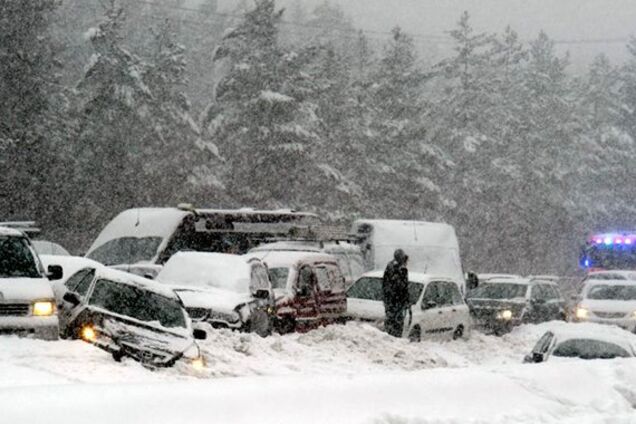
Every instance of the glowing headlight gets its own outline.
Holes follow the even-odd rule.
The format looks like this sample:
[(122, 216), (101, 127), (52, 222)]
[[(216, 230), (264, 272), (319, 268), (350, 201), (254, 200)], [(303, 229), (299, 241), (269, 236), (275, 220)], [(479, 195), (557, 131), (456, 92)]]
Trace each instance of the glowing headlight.
[(97, 334), (93, 327), (89, 325), (82, 327), (80, 334), (80, 337), (84, 340), (88, 342), (95, 342), (97, 338)]
[(196, 358), (191, 361), (191, 365), (196, 371), (200, 371), (205, 369), (206, 367), (206, 363), (205, 359), (201, 356), (197, 358)]
[(503, 310), (497, 313), (497, 319), (506, 320), (511, 320), (513, 316), (513, 314), (511, 310)]
[(577, 319), (587, 319), (589, 315), (589, 311), (586, 309), (581, 307), (577, 307), (576, 310), (575, 315)]
[(53, 302), (49, 301), (38, 301), (33, 304), (33, 316), (48, 316), (53, 315), (55, 310), (55, 306)]
[(632, 314), (632, 317), (635, 318), (636, 318), (636, 312), (635, 310)]

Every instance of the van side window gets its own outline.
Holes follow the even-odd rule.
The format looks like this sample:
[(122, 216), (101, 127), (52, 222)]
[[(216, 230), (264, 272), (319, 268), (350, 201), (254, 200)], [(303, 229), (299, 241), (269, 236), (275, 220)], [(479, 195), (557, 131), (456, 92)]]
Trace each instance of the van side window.
[(301, 295), (309, 296), (313, 291), (315, 283), (316, 277), (311, 267), (307, 265), (300, 267), (299, 273), (297, 289)]
[(266, 268), (262, 264), (258, 263), (252, 265), (251, 270), (251, 275), (250, 290), (258, 290), (262, 289), (265, 290), (269, 290), (270, 287), (269, 278)]
[(323, 266), (322, 266), (315, 268), (315, 272), (317, 279), (318, 285), (321, 290), (331, 290), (331, 282), (329, 278), (327, 268)]

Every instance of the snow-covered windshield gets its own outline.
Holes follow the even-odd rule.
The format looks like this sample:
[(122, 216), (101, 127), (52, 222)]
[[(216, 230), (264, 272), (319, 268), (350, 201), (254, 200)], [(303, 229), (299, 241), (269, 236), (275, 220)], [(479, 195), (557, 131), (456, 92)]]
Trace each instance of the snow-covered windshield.
[(111, 240), (89, 253), (87, 257), (107, 265), (128, 264), (133, 264), (141, 262), (151, 261), (156, 254), (162, 239), (161, 237), (122, 237)]
[(482, 283), (479, 287), (471, 291), (467, 294), (467, 298), (476, 299), (493, 299), (497, 300), (506, 299), (525, 298), (528, 286), (524, 284), (508, 283)]
[(31, 250), (26, 239), (19, 237), (0, 237), (0, 278), (13, 278), (17, 277), (30, 278), (37, 278), (41, 276)]
[(290, 268), (286, 267), (278, 267), (276, 268), (271, 268), (268, 270), (273, 290), (274, 289), (285, 289), (287, 286), (287, 281), (289, 276)]
[(558, 357), (576, 357), (584, 359), (608, 359), (620, 357), (631, 357), (631, 355), (623, 348), (613, 343), (591, 339), (571, 339), (563, 342), (557, 345), (552, 354)]
[(178, 301), (141, 288), (126, 284), (100, 279), (96, 283), (89, 303), (117, 314), (127, 316), (145, 322), (156, 322), (165, 327), (171, 328), (186, 327), (185, 315)]
[(597, 300), (618, 300), (627, 301), (636, 300), (636, 285), (622, 285), (609, 284), (605, 285), (593, 285), (588, 291), (587, 298)]

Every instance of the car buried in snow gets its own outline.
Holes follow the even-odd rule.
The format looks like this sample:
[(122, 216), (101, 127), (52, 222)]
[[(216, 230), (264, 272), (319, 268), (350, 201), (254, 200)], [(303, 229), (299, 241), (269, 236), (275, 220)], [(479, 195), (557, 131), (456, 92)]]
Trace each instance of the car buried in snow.
[(524, 363), (536, 363), (543, 362), (553, 359), (577, 358), (582, 359), (601, 359), (630, 358), (636, 356), (636, 336), (618, 328), (612, 329), (603, 328), (593, 324), (573, 324), (569, 323), (555, 328), (546, 332), (538, 341), (530, 353), (524, 357)]
[(23, 232), (14, 228), (0, 227), (0, 334), (13, 334), (50, 340), (58, 339), (58, 316), (55, 305), (54, 295), (49, 280), (56, 280), (62, 277), (62, 270), (59, 265), (53, 264), (45, 269), (29, 239)]
[(258, 259), (229, 254), (197, 252), (178, 252), (169, 259), (156, 277), (156, 281), (173, 289), (183, 302), (196, 327), (204, 329), (213, 328), (226, 328), (248, 332), (253, 332), (263, 337), (271, 334), (273, 323), (274, 297), (266, 266)]
[(524, 323), (537, 323), (552, 320), (567, 320), (567, 306), (558, 286), (554, 282), (539, 280), (530, 280), (523, 278), (498, 278), (494, 277), (482, 283), (475, 289), (467, 293), (466, 299), (476, 326), (486, 331), (499, 335), (509, 332), (514, 326)]
[(179, 365), (197, 370), (204, 367), (204, 361), (195, 339), (203, 339), (207, 336), (204, 331), (192, 328), (191, 322), (180, 300), (173, 291), (152, 280), (109, 268), (85, 258), (69, 257), (59, 257), (63, 265), (70, 272), (54, 287), (58, 305), (61, 337), (84, 340), (112, 354), (113, 358), (118, 361), (127, 357), (138, 361), (148, 368), (158, 368)]
[[(409, 292), (410, 310), (405, 319), (403, 336), (408, 338), (412, 341), (419, 341), (424, 338), (435, 336), (456, 339), (468, 336), (472, 327), (472, 322), (468, 308), (459, 291), (460, 284), (452, 279), (413, 272), (409, 272)], [(382, 296), (382, 287), (383, 271), (373, 271), (365, 274), (352, 285), (347, 292), (347, 318), (373, 322), (380, 325), (386, 316)]]

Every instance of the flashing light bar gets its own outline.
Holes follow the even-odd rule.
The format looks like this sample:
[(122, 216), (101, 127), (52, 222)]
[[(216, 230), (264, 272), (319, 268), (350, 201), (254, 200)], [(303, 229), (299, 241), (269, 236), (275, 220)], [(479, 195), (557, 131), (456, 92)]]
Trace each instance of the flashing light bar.
[(636, 234), (631, 233), (627, 234), (600, 234), (592, 236), (589, 240), (590, 244), (610, 246), (615, 245), (619, 246), (626, 245), (630, 246), (636, 244)]

